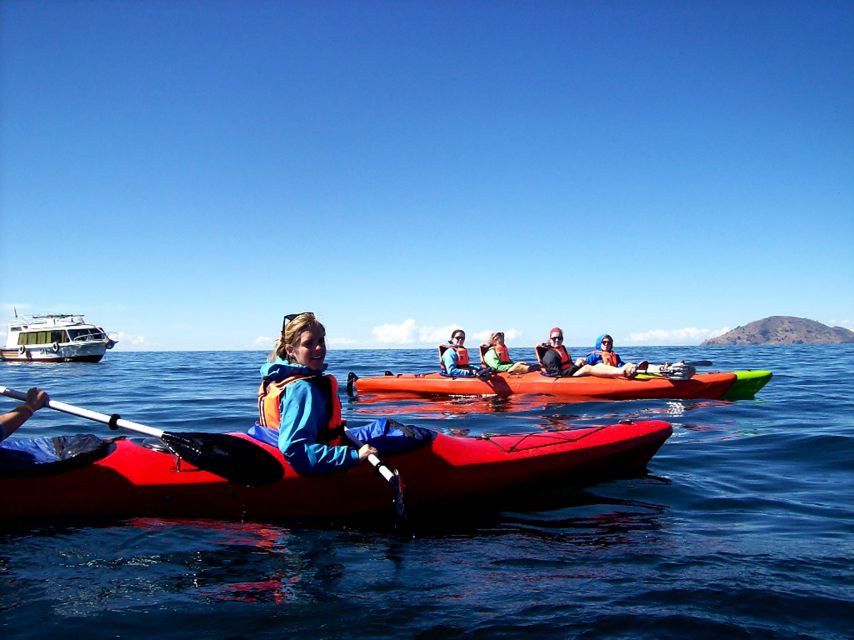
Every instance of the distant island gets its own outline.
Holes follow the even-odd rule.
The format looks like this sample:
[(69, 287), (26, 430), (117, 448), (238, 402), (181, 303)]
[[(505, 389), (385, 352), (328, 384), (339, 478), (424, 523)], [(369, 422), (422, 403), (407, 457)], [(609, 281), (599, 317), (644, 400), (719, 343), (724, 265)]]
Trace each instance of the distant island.
[(734, 329), (720, 336), (705, 340), (701, 345), (793, 344), (825, 344), (854, 343), (854, 332), (841, 327), (831, 327), (810, 319), (787, 316), (771, 316)]

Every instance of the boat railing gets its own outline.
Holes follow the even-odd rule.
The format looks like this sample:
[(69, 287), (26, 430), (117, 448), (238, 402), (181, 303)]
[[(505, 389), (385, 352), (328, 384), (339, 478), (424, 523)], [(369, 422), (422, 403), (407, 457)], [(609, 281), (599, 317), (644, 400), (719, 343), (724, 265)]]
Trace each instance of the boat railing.
[(9, 323), (9, 330), (22, 330), (44, 326), (65, 326), (86, 324), (83, 314), (45, 314), (41, 315), (24, 316), (16, 318), (15, 321)]

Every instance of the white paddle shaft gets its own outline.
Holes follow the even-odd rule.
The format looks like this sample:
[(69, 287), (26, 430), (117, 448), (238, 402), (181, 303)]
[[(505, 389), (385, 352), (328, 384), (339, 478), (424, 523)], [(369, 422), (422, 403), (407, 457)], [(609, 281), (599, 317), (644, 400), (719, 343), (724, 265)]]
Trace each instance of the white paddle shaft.
[[(52, 409), (73, 415), (85, 418), (111, 426), (116, 425), (114, 426), (158, 438), (163, 435), (164, 431), (159, 429), (140, 424), (117, 417), (107, 415), (65, 403), (53, 400), (49, 400), (46, 405)], [(26, 394), (15, 390), (0, 386), (0, 394), (23, 401), (27, 400)]]

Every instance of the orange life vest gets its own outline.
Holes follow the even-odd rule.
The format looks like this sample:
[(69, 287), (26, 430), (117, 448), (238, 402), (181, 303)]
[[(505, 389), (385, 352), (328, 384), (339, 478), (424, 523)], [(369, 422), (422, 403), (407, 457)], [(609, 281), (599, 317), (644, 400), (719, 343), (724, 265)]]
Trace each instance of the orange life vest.
[(464, 347), (455, 347), (451, 347), (456, 351), (457, 355), (457, 366), (461, 368), (469, 366), (469, 357), (468, 350)]
[(601, 357), (603, 364), (610, 365), (616, 367), (618, 366), (619, 358), (618, 354), (612, 351), (606, 351), (598, 350), (593, 353), (597, 354)]
[(550, 349), (558, 353), (560, 357), (560, 365), (562, 369), (570, 366), (572, 363), (570, 355), (564, 345), (561, 345), (557, 347), (553, 347), (549, 346)]
[(269, 429), (279, 430), (281, 423), (281, 398), (287, 385), (300, 380), (306, 380), (311, 384), (317, 385), (326, 396), (329, 419), (325, 428), (319, 435), (319, 441), (323, 443), (331, 443), (342, 436), (343, 428), (343, 422), (341, 416), (341, 404), (338, 395), (338, 383), (333, 375), (294, 375), (275, 382), (262, 381), (258, 391), (259, 424)]
[(508, 346), (504, 345), (495, 345), (491, 348), (493, 348), (501, 364), (508, 364), (512, 362), (510, 358)]
[(447, 373), (443, 357), (444, 353), (449, 349), (455, 350), (457, 354), (457, 366), (461, 368), (469, 366), (469, 359), (468, 350), (464, 347), (459, 347), (448, 344), (442, 344), (438, 346), (440, 367), (442, 371)]
[(443, 369), (444, 369), (444, 362), (442, 359), (443, 354), (449, 349), (455, 350), (457, 354), (457, 367), (464, 367), (469, 365), (469, 359), (468, 350), (464, 347), (459, 347), (451, 345), (440, 345), (439, 349), (440, 353), (440, 362)]

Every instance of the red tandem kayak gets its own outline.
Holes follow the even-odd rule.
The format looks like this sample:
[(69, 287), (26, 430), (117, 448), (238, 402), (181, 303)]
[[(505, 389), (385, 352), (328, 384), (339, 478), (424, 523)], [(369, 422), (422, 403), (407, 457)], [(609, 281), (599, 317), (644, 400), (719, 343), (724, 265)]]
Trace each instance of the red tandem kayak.
[[(0, 481), (0, 519), (73, 517), (86, 516), (127, 517), (139, 516), (225, 518), (246, 520), (348, 516), (392, 510), (392, 488), (366, 463), (345, 473), (301, 477), (285, 464), (278, 449), (256, 442), (284, 465), (284, 477), (268, 486), (245, 487), (177, 460), (173, 454), (144, 446), (133, 440), (121, 438), (109, 443), (94, 461), (50, 475), (35, 477), (3, 477)], [(407, 509), (430, 505), (471, 504), (500, 500), (507, 492), (563, 481), (581, 484), (640, 472), (673, 431), (669, 424), (658, 420), (570, 430), (470, 438), (438, 434), (429, 446), (385, 457), (386, 464), (399, 470), (404, 483)], [(247, 435), (235, 434), (254, 443)]]
[(395, 374), (371, 377), (354, 377), (354, 390), (370, 394), (400, 393), (430, 395), (490, 395), (507, 396), (517, 394), (542, 394), (568, 401), (626, 400), (639, 399), (688, 399), (697, 398), (735, 400), (752, 398), (772, 377), (771, 371), (739, 371), (731, 372), (697, 374), (686, 380), (676, 380), (658, 376), (641, 375), (634, 379), (616, 378), (602, 378), (590, 376), (557, 378), (544, 376), (538, 372), (514, 375), (502, 373), (483, 381), (474, 377), (450, 377), (437, 373), (415, 374)]

